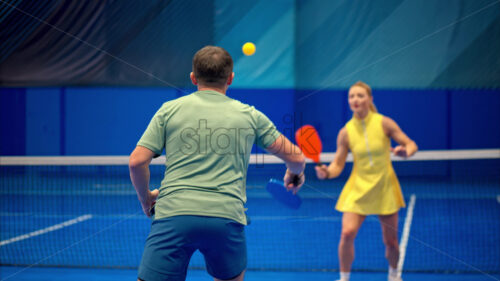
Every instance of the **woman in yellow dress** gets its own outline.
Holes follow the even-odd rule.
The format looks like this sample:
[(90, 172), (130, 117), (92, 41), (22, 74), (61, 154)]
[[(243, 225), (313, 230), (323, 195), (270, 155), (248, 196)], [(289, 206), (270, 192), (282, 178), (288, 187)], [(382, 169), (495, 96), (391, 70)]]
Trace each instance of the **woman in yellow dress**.
[[(339, 131), (337, 139), (337, 149), (334, 160), (328, 166), (324, 165), (315, 167), (318, 179), (329, 179), (337, 177), (343, 170), (349, 150), (353, 153), (353, 166), (351, 174), (342, 191), (336, 205), (338, 211), (343, 212), (342, 221), (342, 231), (338, 251), (340, 266), (341, 281), (349, 281), (351, 266), (354, 259), (354, 240), (360, 227), (367, 215), (378, 215), (381, 224), (384, 244), (386, 249), (385, 255), (389, 263), (389, 281), (401, 280), (396, 270), (399, 257), (398, 232), (398, 210), (405, 205), (399, 183), (391, 163), (390, 157), (391, 151), (396, 155), (402, 157), (411, 157), (418, 149), (416, 143), (409, 138), (392, 119), (377, 113), (370, 86), (360, 81), (350, 87), (348, 94), (348, 101), (354, 117)], [(391, 138), (395, 140), (399, 145), (391, 149)]]

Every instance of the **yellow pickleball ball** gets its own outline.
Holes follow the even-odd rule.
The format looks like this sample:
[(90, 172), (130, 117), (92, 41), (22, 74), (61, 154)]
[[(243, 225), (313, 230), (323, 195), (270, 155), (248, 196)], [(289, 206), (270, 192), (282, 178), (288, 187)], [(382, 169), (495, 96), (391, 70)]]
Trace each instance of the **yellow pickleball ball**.
[(242, 47), (242, 51), (246, 56), (250, 56), (254, 54), (256, 50), (256, 48), (254, 44), (250, 42), (246, 42)]

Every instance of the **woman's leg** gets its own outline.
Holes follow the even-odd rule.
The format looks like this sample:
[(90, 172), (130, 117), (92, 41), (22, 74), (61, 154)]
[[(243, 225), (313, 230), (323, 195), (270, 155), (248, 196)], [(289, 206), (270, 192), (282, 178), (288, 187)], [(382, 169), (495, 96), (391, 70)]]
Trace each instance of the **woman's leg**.
[(379, 215), (379, 219), (381, 224), (383, 237), (383, 241), (385, 245), (385, 255), (389, 263), (390, 267), (394, 269), (397, 268), (399, 257), (398, 231), (398, 230), (398, 212), (390, 215)]
[(345, 212), (342, 217), (342, 229), (341, 236), (339, 244), (338, 251), (340, 266), (340, 271), (346, 273), (351, 271), (351, 266), (354, 259), (354, 241), (359, 229), (361, 226), (366, 216), (352, 213)]

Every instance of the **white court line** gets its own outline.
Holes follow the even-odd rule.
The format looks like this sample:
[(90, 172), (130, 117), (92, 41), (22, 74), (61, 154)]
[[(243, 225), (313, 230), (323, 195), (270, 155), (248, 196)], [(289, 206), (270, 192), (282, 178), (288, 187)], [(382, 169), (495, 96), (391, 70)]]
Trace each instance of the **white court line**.
[(410, 231), (412, 221), (414, 206), (415, 206), (416, 198), (415, 194), (411, 194), (410, 201), (408, 207), (407, 213), (404, 224), (402, 238), (401, 236), (400, 247), (400, 254), (397, 267), (398, 276), (401, 277), (403, 267), (405, 258), (406, 250), (408, 242)]
[(42, 229), (22, 235), (6, 240), (0, 241), (0, 246), (2, 246), (15, 242), (23, 240), (30, 238), (63, 228), (89, 219), (93, 217), (91, 216), (93, 215), (87, 214), (76, 218)]

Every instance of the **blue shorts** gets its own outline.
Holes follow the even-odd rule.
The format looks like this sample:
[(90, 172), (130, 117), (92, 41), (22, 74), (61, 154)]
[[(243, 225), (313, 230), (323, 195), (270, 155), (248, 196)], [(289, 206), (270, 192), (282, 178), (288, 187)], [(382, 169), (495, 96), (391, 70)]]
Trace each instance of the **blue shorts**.
[(229, 219), (214, 217), (192, 216), (175, 216), (153, 221), (150, 233), (147, 239), (139, 271), (138, 277), (143, 280), (148, 281), (166, 280), (170, 281), (185, 280), (190, 258), (197, 249), (204, 255), (208, 274), (219, 279), (231, 279), (239, 275), (246, 268), (247, 260), (246, 242), (244, 229), (244, 225)]

